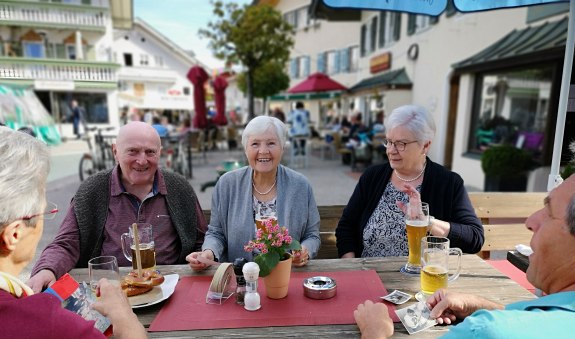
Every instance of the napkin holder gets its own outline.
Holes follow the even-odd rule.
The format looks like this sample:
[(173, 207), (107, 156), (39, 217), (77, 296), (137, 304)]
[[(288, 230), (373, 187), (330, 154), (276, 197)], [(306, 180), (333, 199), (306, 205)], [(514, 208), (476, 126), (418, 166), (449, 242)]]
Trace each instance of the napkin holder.
[(218, 268), (215, 273), (213, 277), (206, 296), (206, 304), (217, 304), (221, 305), (229, 298), (234, 294), (236, 288), (235, 283), (235, 275), (232, 263), (222, 263)]

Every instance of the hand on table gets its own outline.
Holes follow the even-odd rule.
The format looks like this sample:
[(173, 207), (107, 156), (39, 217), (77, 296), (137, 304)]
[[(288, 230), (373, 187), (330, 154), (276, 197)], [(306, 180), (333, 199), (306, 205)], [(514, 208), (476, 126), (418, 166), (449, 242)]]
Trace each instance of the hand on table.
[(190, 254), (186, 257), (186, 261), (188, 262), (190, 267), (195, 271), (201, 271), (206, 269), (209, 265), (201, 262), (197, 259), (200, 256), (209, 260), (213, 261), (215, 260), (214, 255), (212, 251), (208, 249), (205, 250), (201, 252), (194, 252)]
[(292, 264), (297, 267), (301, 267), (306, 265), (309, 261), (310, 260), (309, 253), (306, 247), (302, 245), (302, 249), (298, 251), (293, 251), (293, 259)]
[(439, 324), (451, 324), (457, 319), (463, 319), (479, 309), (486, 309), (490, 310), (495, 309), (503, 309), (502, 305), (490, 301), (474, 295), (466, 294), (440, 289), (431, 296), (426, 302), (431, 310), (430, 317), (432, 319), (436, 319)]
[(36, 293), (40, 293), (46, 288), (50, 286), (56, 282), (56, 278), (53, 272), (47, 269), (41, 270), (27, 281), (26, 284)]
[(114, 336), (120, 338), (147, 338), (146, 331), (133, 312), (125, 294), (119, 286), (111, 284), (107, 279), (103, 278), (98, 283), (99, 298), (92, 306), (92, 308), (109, 318), (113, 326)]
[(388, 338), (392, 336), (394, 332), (394, 327), (393, 322), (388, 313), (388, 310), (386, 305), (382, 303), (374, 303), (370, 300), (366, 300), (364, 304), (359, 304), (357, 308), (354, 312), (354, 318), (360, 330), (362, 339)]

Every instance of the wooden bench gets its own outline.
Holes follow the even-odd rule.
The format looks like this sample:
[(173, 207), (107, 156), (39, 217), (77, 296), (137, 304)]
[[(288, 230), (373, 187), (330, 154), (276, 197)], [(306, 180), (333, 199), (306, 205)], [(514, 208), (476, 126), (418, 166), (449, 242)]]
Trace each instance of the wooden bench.
[[(543, 201), (547, 193), (543, 192), (520, 192), (516, 193), (498, 192), (470, 192), (469, 196), (476, 213), (484, 226), (485, 242), (479, 254), (482, 258), (489, 258), (490, 251), (513, 250), (517, 244), (529, 244), (532, 234), (525, 226), (524, 222), (526, 218), (536, 211), (543, 207)], [(329, 259), (338, 258), (336, 243), (335, 230), (346, 205), (332, 205), (330, 206), (318, 206), (320, 217), (320, 228), (321, 246), (317, 258), (322, 259)], [(212, 213), (208, 210), (203, 210), (207, 221)]]
[(517, 244), (523, 244), (528, 245), (532, 236), (532, 232), (525, 227), (525, 221), (531, 214), (544, 207), (544, 199), (548, 193), (544, 192), (470, 192), (469, 196), (476, 213), (484, 226), (485, 242), (479, 254), (484, 259), (489, 258), (490, 251), (513, 250)]

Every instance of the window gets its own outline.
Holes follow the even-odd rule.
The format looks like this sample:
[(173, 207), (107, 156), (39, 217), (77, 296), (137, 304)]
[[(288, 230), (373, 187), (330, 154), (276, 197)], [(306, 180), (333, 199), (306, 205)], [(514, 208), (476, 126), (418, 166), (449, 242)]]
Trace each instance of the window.
[(309, 57), (308, 57), (303, 56), (298, 58), (298, 76), (302, 78), (304, 78), (308, 76), (309, 74)]
[(127, 66), (132, 66), (133, 64), (132, 58), (132, 54), (130, 53), (124, 53), (124, 65)]
[(380, 15), (379, 36), (378, 43), (379, 47), (381, 48), (394, 42), (399, 40), (400, 36), (401, 20), (401, 13), (391, 12), (381, 12)]
[(359, 46), (353, 46), (349, 48), (349, 72), (354, 72), (358, 71), (359, 67)]
[(506, 71), (477, 74), (476, 87), (474, 98), (474, 106), (470, 132), (469, 151), (479, 153), (495, 144), (510, 143), (516, 146), (533, 152), (536, 159), (543, 150), (543, 137), (547, 128), (549, 104), (554, 67), (549, 65)]
[(430, 26), (431, 22), (430, 16), (409, 14), (408, 19), (408, 35), (414, 34), (415, 33), (420, 32)]
[(22, 43), (25, 57), (34, 58), (44, 58), (45, 56), (45, 52), (43, 42), (29, 41), (23, 41)]
[(288, 22), (296, 30), (306, 27), (310, 25), (310, 19), (308, 15), (308, 6), (306, 6), (298, 9), (287, 12), (284, 15), (284, 21)]
[(183, 87), (183, 93), (185, 96), (189, 96), (190, 94), (190, 87)]
[(155, 55), (154, 58), (156, 68), (157, 67), (162, 67), (163, 65), (163, 60), (162, 56)]
[(364, 23), (361, 27), (360, 48), (361, 55), (363, 58), (366, 54), (366, 53), (367, 47), (366, 49), (367, 41), (367, 27)]
[(149, 58), (147, 54), (141, 54), (140, 57), (140, 65), (145, 66), (147, 66), (149, 63)]
[(327, 69), (327, 74), (335, 74), (339, 72), (339, 56), (337, 52), (338, 51), (328, 51), (329, 52), (326, 52), (327, 56), (326, 58), (327, 64), (326, 71)]
[(376, 44), (377, 28), (377, 24), (378, 20), (377, 16), (376, 16), (372, 18), (370, 26), (370, 31), (369, 38), (370, 36), (368, 47), (369, 45), (369, 52), (372, 52), (376, 50)]

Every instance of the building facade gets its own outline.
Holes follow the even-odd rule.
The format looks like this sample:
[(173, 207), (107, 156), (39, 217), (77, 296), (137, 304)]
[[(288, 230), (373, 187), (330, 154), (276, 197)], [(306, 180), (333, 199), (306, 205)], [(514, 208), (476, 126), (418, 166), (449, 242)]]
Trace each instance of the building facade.
[(132, 20), (132, 0), (80, 0), (58, 1), (54, 0), (36, 1), (18, 1), (2, 0), (0, 6), (0, 84), (32, 87), (40, 100), (56, 121), (61, 135), (65, 137), (73, 137), (71, 101), (76, 99), (85, 111), (85, 120), (90, 125), (117, 125), (118, 118), (117, 103), (118, 72), (120, 65), (113, 60), (112, 50), (113, 38), (113, 28), (123, 28), (130, 27)]
[[(322, 7), (320, 1), (300, 1), (267, 1), (286, 16), (297, 7), (296, 3), (310, 7), (309, 20), (317, 26), (308, 44), (305, 34), (296, 32), (292, 61), (287, 67), (292, 77), (292, 84), (298, 80), (293, 69), (313, 72), (322, 71), (342, 81), (349, 89), (339, 102), (341, 108), (352, 102), (368, 124), (379, 111), (389, 112), (397, 106), (414, 103), (425, 107), (434, 115), (437, 126), (437, 133), (429, 157), (462, 175), (470, 190), (483, 190), (484, 180), (479, 158), (486, 147), (506, 141), (530, 151), (539, 166), (550, 166), (567, 29), (568, 4), (537, 6), (463, 14), (450, 7), (438, 17), (383, 11), (339, 11)], [(351, 46), (358, 46), (359, 56), (354, 71), (341, 76), (335, 70), (349, 70), (349, 59), (342, 51)], [(575, 138), (572, 131), (574, 112), (567, 113), (564, 142)], [(293, 60), (300, 55), (316, 55), (316, 62), (297, 61), (297, 69)], [(349, 37), (337, 29), (345, 24), (345, 32), (355, 32)], [(328, 55), (323, 64), (317, 56), (326, 51)], [(341, 52), (329, 54), (333, 50)]]
[(113, 50), (114, 59), (122, 66), (118, 73), (119, 88), (118, 93), (117, 108), (122, 114), (137, 111), (143, 114), (152, 111), (170, 118), (171, 123), (175, 124), (187, 117), (192, 118), (194, 109), (193, 94), (193, 85), (187, 78), (187, 74), (192, 66), (201, 65), (210, 75), (211, 71), (194, 57), (193, 52), (184, 50), (141, 19), (137, 17), (131, 30), (116, 30), (114, 39)]

